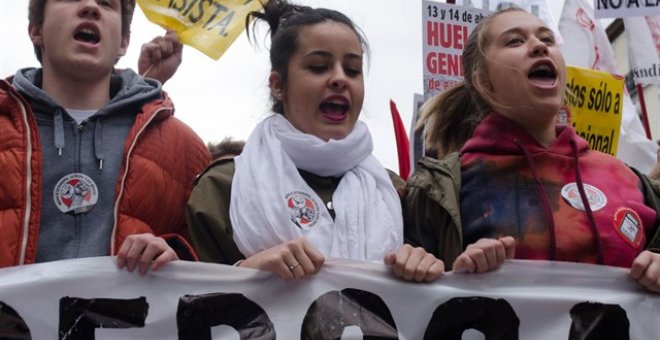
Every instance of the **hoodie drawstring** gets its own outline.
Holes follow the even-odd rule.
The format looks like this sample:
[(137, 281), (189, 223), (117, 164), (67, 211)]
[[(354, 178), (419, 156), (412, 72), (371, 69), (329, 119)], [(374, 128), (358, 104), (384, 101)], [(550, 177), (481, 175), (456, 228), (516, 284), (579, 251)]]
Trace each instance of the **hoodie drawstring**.
[(95, 125), (94, 146), (95, 152), (95, 156), (99, 163), (99, 170), (102, 172), (104, 155), (103, 150), (103, 135), (102, 120), (100, 117), (96, 120)]
[(62, 150), (64, 149), (65, 145), (63, 119), (62, 108), (57, 108), (53, 116), (54, 134), (54, 145), (58, 152), (58, 156), (62, 157)]
[(578, 154), (576, 142), (572, 139), (570, 141), (574, 155), (574, 164), (576, 179), (577, 184), (581, 199), (589, 220), (591, 229), (594, 236), (594, 241), (597, 252), (597, 256), (598, 264), (604, 264), (603, 254), (602, 241), (598, 232), (594, 216), (587, 197), (581, 177), (581, 174), (579, 164)]
[[(58, 151), (58, 156), (62, 157), (62, 151), (65, 147), (64, 122), (62, 109), (60, 108), (55, 110), (53, 117), (54, 135), (54, 143), (55, 147)], [(103, 135), (102, 118), (95, 119), (94, 140), (94, 150), (96, 159), (99, 165), (100, 172), (103, 168), (104, 153), (103, 150)]]
[[(544, 213), (548, 222), (548, 226), (550, 239), (550, 260), (556, 260), (556, 240), (554, 219), (549, 200), (542, 184), (536, 172), (533, 160), (527, 149), (516, 139), (514, 142), (523, 152), (528, 163), (530, 170), (535, 181), (537, 190), (541, 198), (543, 206)], [(598, 232), (594, 216), (587, 197), (582, 180), (579, 164), (579, 156), (576, 143), (573, 139), (570, 142), (572, 148), (574, 161), (574, 168), (578, 190), (590, 224), (594, 239), (594, 243), (597, 253), (597, 258), (598, 264), (604, 264), (602, 245), (602, 241)]]
[(535, 166), (532, 158), (527, 149), (517, 139), (513, 141), (523, 152), (528, 163), (531, 172), (536, 184), (536, 188), (541, 198), (543, 209), (548, 225), (550, 244), (550, 260), (556, 260), (556, 238), (554, 217), (548, 197), (546, 192), (535, 169)]

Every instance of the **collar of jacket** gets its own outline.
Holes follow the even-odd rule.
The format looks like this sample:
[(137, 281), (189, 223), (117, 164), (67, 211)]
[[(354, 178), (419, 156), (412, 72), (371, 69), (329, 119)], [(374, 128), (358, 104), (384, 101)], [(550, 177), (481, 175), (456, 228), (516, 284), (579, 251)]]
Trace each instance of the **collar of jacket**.
[[(459, 200), (461, 187), (461, 169), (460, 156), (459, 152), (455, 152), (440, 160), (424, 156), (418, 163), (418, 170), (408, 181), (408, 185), (420, 188), (428, 193), (429, 198), (438, 203), (451, 217), (457, 229), (456, 231), (462, 240), (462, 226), (460, 218), (460, 204)], [(425, 175), (419, 172), (425, 172)]]

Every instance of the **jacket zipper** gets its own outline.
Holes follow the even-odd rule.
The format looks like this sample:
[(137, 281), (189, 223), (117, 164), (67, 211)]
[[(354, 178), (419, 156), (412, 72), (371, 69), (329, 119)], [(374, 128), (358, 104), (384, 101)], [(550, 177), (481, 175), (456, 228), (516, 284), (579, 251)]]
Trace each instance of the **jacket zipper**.
[(174, 109), (171, 107), (162, 107), (157, 109), (138, 132), (132, 142), (126, 155), (126, 163), (125, 170), (122, 176), (121, 180), (120, 191), (118, 194), (114, 204), (113, 220), (113, 227), (112, 229), (110, 251), (111, 256), (117, 255), (115, 253), (116, 236), (118, 221), (118, 213), (119, 203), (123, 195), (125, 182), (127, 176), (129, 171), (130, 165), (130, 158), (136, 143), (145, 130), (158, 115), (161, 111), (172, 110)]
[(19, 265), (24, 265), (29, 232), (29, 223), (31, 212), (31, 194), (30, 185), (32, 181), (31, 162), (32, 153), (31, 132), (27, 116), (27, 111), (24, 105), (21, 101), (12, 91), (8, 91), (12, 98), (16, 100), (21, 110), (23, 121), (25, 127), (27, 144), (26, 161), (27, 166), (26, 173), (26, 200), (25, 213), (23, 223), (23, 229), (20, 252)]
[[(82, 135), (85, 124), (87, 120), (82, 121), (75, 129), (74, 127), (74, 132), (76, 136), (77, 142), (73, 147), (77, 155), (75, 159), (75, 172), (81, 173), (82, 146)], [(77, 214), (73, 213), (74, 221), (74, 235), (75, 253), (74, 257), (78, 259), (81, 247), (82, 231), (82, 218), (81, 214)]]

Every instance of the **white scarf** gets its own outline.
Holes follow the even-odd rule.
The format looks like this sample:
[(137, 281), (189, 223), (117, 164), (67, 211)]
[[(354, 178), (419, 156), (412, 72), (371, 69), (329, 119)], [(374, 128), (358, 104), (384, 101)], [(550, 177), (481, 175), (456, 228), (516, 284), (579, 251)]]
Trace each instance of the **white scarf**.
[[(385, 169), (371, 154), (373, 149), (370, 133), (363, 122), (358, 121), (352, 132), (345, 139), (325, 141), (313, 135), (303, 133), (292, 126), (288, 120), (279, 114), (274, 114), (261, 122), (251, 134), (241, 155), (235, 158), (236, 171), (232, 183), (230, 207), (230, 217), (233, 228), (234, 239), (240, 251), (247, 257), (277, 245), (303, 236), (326, 257), (381, 261), (386, 253), (397, 250), (403, 243), (402, 211), (398, 195)], [(336, 217), (334, 221), (319, 197), (300, 176), (298, 168), (322, 176), (343, 176), (331, 198)]]

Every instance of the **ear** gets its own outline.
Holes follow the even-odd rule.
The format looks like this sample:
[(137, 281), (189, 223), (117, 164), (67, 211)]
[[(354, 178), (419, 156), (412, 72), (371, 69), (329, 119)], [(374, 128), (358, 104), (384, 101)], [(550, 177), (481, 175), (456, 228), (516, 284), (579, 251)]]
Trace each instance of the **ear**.
[(271, 71), (271, 72), (268, 79), (269, 83), (269, 86), (271, 93), (272, 96), (277, 99), (281, 101), (283, 93), (283, 88), (280, 74), (276, 71)]
[(39, 47), (43, 47), (43, 38), (41, 26), (38, 25), (33, 23), (29, 23), (28, 28), (28, 33), (33, 44), (34, 45)]
[(119, 50), (119, 56), (123, 56), (126, 54), (130, 40), (130, 35), (125, 35), (127, 36), (122, 37), (122, 39)]

